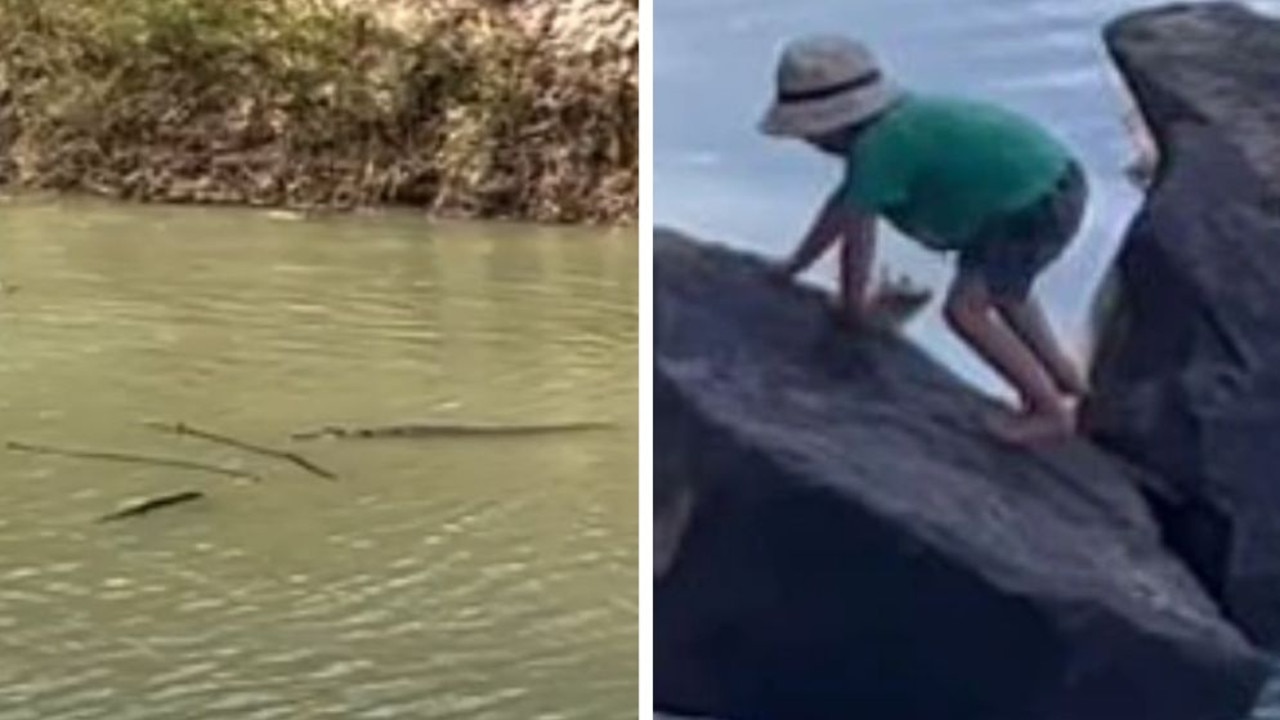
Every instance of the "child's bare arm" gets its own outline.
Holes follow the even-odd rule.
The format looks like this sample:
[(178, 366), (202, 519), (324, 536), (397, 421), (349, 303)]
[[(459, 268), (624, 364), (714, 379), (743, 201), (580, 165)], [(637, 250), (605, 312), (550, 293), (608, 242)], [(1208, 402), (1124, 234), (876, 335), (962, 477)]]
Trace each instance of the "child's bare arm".
[(841, 200), (837, 191), (828, 197), (819, 211), (805, 237), (787, 260), (781, 265), (781, 272), (788, 279), (794, 278), (805, 271), (835, 243), (839, 240), (847, 225), (846, 211), (841, 208)]
[(848, 210), (842, 210), (840, 223), (845, 241), (841, 252), (840, 273), (840, 290), (843, 307), (857, 319), (866, 320), (873, 309), (872, 299), (868, 291), (871, 271), (874, 263), (876, 243), (876, 218), (872, 216)]

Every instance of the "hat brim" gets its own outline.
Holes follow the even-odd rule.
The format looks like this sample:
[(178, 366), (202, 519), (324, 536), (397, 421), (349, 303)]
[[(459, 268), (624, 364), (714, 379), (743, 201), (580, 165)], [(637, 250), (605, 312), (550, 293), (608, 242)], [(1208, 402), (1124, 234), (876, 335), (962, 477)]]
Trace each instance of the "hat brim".
[(819, 99), (787, 102), (775, 102), (768, 110), (759, 124), (759, 130), (769, 136), (802, 138), (819, 136), (860, 123), (877, 115), (898, 101), (903, 93), (885, 82), (874, 86)]

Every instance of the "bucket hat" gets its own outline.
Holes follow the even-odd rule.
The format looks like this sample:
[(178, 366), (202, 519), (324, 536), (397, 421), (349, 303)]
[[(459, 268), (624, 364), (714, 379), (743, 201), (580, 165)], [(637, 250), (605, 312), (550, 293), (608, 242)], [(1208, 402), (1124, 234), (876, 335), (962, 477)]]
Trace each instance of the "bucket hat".
[(830, 35), (815, 35), (794, 40), (785, 47), (778, 64), (776, 76), (776, 97), (760, 124), (760, 130), (767, 135), (798, 138), (818, 136), (873, 118), (903, 97), (903, 91), (887, 80), (871, 52), (862, 44), (846, 37)]

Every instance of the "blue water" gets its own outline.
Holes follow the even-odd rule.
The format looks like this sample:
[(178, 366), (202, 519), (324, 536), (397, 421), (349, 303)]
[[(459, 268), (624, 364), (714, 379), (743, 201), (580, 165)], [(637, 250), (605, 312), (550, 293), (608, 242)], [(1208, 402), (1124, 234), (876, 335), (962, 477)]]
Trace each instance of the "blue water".
[[(787, 254), (803, 231), (818, 201), (838, 179), (839, 166), (793, 143), (771, 141), (756, 134), (755, 125), (770, 97), (776, 52), (789, 37), (810, 32), (842, 31), (871, 43), (891, 71), (908, 86), (994, 100), (1038, 118), (1072, 146), (1088, 168), (1094, 199), (1081, 237), (1041, 280), (1042, 296), (1058, 327), (1078, 354), (1087, 352), (1090, 302), (1141, 197), (1122, 174), (1134, 151), (1122, 118), (1128, 99), (1099, 39), (1102, 25), (1122, 11), (1161, 3), (1139, 0), (812, 0), (801, 3), (770, 0), (654, 0), (654, 213), (656, 222), (773, 255)], [(963, 377), (992, 392), (1007, 393), (990, 371), (946, 331), (935, 310), (914, 321), (909, 333)], [(878, 250), (882, 262), (942, 290), (950, 273), (948, 262), (897, 238), (886, 238)], [(1255, 719), (1280, 720), (1280, 685), (1256, 712)], [(1255, 0), (1245, 3), (1265, 12), (1280, 14), (1280, 0)], [(830, 282), (833, 270), (829, 261), (814, 272), (818, 282)]]

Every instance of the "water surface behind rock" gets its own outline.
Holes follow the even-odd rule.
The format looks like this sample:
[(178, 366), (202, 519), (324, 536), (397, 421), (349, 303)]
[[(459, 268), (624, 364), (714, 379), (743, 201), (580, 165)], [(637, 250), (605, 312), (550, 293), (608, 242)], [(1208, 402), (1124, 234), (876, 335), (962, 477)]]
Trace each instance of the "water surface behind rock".
[[(0, 517), (0, 719), (85, 718), (618, 718), (634, 716), (636, 683), (636, 248), (634, 231), (558, 230), (517, 225), (431, 224), (403, 215), (287, 221), (252, 211), (19, 202), (0, 211), (0, 278), (13, 292), (0, 296), (0, 434), (5, 440), (183, 458), (255, 470), (266, 477), (258, 484), (179, 470), (10, 453), (0, 454), (5, 502)], [(422, 421), (525, 424), (585, 420), (612, 423), (610, 429), (546, 436), (292, 443), (290, 433), (328, 424), (380, 424)], [(148, 419), (182, 421), (249, 441), (297, 450), (342, 476), (330, 483), (288, 464), (146, 428)], [(186, 490), (205, 491), (206, 499), (131, 521), (99, 525), (93, 520), (126, 500)]]

